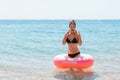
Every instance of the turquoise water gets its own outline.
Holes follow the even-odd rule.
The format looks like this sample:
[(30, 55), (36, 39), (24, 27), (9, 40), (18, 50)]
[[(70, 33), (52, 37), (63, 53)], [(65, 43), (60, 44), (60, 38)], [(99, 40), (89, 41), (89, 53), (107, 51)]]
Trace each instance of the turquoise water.
[[(76, 78), (69, 75), (66, 75), (68, 76), (61, 74), (57, 73), (54, 71), (55, 65), (54, 67), (53, 60), (54, 56), (59, 55), (57, 54), (67, 53), (67, 45), (63, 46), (61, 42), (65, 33), (68, 29), (69, 20), (0, 20), (0, 80), (81, 80), (79, 79), (74, 79)], [(120, 20), (78, 20), (76, 21), (77, 25), (77, 30), (79, 30), (81, 34), (83, 45), (79, 47), (79, 48), (82, 54), (83, 53), (89, 54), (93, 56), (95, 60), (95, 63), (93, 67), (94, 71), (95, 71), (93, 76), (91, 77), (84, 77), (83, 80), (119, 80), (120, 78), (120, 59)], [(64, 77), (61, 76), (63, 75)]]

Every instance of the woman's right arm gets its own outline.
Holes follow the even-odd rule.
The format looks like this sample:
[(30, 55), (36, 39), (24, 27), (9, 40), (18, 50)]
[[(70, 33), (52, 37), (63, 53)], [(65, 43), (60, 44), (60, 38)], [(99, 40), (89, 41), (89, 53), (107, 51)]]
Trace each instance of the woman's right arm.
[(68, 31), (64, 36), (62, 43), (64, 46), (66, 44), (66, 40), (68, 36)]

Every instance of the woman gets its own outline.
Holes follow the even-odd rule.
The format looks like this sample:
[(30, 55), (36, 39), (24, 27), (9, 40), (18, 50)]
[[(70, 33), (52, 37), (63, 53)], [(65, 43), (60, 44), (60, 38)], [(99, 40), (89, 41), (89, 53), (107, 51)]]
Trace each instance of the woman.
[[(80, 53), (79, 48), (78, 50), (78, 45), (82, 46), (80, 45), (82, 45), (81, 35), (80, 37), (80, 32), (78, 31), (77, 33), (76, 28), (76, 23), (73, 19), (72, 21), (70, 21), (69, 25), (69, 29), (67, 33), (65, 34), (62, 42), (64, 46), (65, 45), (67, 41), (68, 45), (68, 56), (71, 58), (73, 58), (79, 55)], [(84, 69), (70, 68), (56, 68), (56, 72), (67, 72), (68, 74), (77, 75), (88, 75), (88, 73), (93, 72), (92, 69), (87, 68), (89, 69)]]
[(64, 46), (65, 45), (67, 41), (68, 45), (68, 56), (72, 58), (76, 57), (79, 53), (80, 55), (80, 52), (78, 48), (78, 44), (79, 45), (81, 46), (82, 44), (81, 35), (80, 37), (80, 32), (78, 31), (77, 33), (76, 28), (76, 23), (73, 19), (72, 21), (70, 21), (69, 25), (69, 29), (67, 33), (65, 35), (62, 42)]

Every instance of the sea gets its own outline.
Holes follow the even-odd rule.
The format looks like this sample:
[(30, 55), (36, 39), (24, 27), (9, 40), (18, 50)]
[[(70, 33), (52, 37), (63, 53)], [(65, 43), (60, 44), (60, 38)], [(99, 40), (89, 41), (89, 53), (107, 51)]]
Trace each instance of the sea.
[(67, 54), (67, 43), (66, 45), (62, 45), (62, 41), (65, 33), (69, 30), (69, 21), (71, 20), (0, 20), (0, 80), (120, 80), (120, 20), (76, 20), (76, 30), (80, 32), (82, 40), (82, 45), (78, 47), (82, 55), (82, 53), (91, 55), (94, 59), (94, 66), (93, 64), (92, 68), (94, 71), (92, 76), (78, 75), (74, 76), (66, 73), (59, 73), (55, 72), (55, 66), (53, 62), (53, 60), (56, 55), (63, 54), (63, 53)]

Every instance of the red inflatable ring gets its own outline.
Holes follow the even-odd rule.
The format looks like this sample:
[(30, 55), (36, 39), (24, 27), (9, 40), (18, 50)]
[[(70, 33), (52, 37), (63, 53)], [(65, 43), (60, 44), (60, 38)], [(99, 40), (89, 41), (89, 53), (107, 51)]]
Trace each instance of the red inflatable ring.
[(87, 54), (81, 54), (75, 57), (76, 58), (71, 58), (66, 54), (62, 54), (55, 56), (53, 62), (54, 60), (54, 64), (58, 67), (61, 68), (72, 68), (83, 69), (88, 68), (92, 66), (94, 62), (94, 60), (92, 56)]

